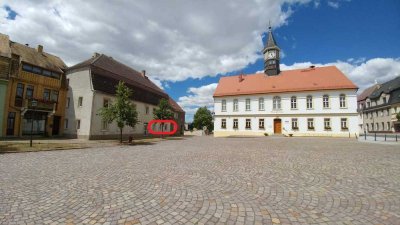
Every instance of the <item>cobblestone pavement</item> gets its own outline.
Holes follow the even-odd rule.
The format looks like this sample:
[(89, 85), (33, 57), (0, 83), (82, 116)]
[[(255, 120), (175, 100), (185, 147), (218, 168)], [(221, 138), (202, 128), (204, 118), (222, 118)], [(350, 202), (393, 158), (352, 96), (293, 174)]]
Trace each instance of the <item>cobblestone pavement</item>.
[(47, 152), (7, 154), (0, 155), (0, 224), (7, 224), (364, 224), (400, 224), (400, 148), (396, 145), (382, 145), (358, 142), (349, 139), (301, 138), (281, 138), (273, 137), (251, 138), (229, 138), (191, 137), (184, 140), (163, 141), (153, 145), (131, 146)]

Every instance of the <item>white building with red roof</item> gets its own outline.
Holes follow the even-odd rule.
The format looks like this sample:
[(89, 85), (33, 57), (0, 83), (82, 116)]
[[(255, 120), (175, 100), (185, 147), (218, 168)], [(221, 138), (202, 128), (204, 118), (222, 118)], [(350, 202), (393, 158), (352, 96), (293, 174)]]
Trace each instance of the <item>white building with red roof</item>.
[(298, 136), (320, 136), (351, 137), (358, 136), (357, 91), (358, 87), (350, 80), (336, 66), (318, 67), (313, 67), (302, 69), (280, 71), (280, 50), (275, 41), (270, 27), (267, 43), (263, 51), (264, 55), (264, 73), (222, 77), (213, 95), (215, 116), (214, 129), (214, 136), (218, 137), (222, 136), (280, 134)]

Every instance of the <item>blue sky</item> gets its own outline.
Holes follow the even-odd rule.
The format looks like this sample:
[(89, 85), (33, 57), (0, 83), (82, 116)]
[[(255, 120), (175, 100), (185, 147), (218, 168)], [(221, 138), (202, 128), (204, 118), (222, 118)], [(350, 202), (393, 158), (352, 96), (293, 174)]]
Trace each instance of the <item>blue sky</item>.
[[(151, 79), (159, 85), (187, 111), (187, 120), (191, 122), (193, 114), (198, 107), (206, 105), (212, 110), (212, 94), (220, 77), (240, 73), (254, 73), (263, 69), (263, 60), (261, 54), (263, 32), (267, 32), (268, 20), (272, 22), (275, 37), (284, 54), (281, 60), (281, 69), (291, 69), (304, 67), (314, 64), (318, 66), (335, 65), (341, 70), (362, 89), (376, 81), (384, 82), (400, 74), (400, 0), (375, 1), (371, 0), (295, 0), (290, 2), (269, 0), (259, 1), (241, 0), (224, 2), (208, 1), (199, 2), (193, 1), (162, 1), (156, 4), (146, 1), (121, 1), (117, 3), (110, 3), (106, 1), (88, 1), (81, 7), (73, 0), (66, 2), (44, 1), (40, 4), (28, 1), (11, 1), (5, 0), (0, 11), (0, 32), (8, 34), (12, 40), (33, 45), (40, 44), (44, 45), (46, 50), (61, 57), (69, 66), (88, 58), (96, 51), (112, 56), (138, 70), (146, 69)], [(85, 13), (80, 11), (87, 6)], [(105, 14), (109, 17), (99, 16)]]

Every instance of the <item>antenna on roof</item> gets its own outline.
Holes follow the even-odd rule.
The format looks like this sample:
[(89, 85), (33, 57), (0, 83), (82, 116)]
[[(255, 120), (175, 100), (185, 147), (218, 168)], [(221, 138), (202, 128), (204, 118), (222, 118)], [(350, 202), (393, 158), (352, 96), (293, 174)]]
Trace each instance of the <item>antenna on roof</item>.
[(270, 31), (272, 29), (271, 24), (271, 20), (269, 20), (269, 27), (268, 27)]

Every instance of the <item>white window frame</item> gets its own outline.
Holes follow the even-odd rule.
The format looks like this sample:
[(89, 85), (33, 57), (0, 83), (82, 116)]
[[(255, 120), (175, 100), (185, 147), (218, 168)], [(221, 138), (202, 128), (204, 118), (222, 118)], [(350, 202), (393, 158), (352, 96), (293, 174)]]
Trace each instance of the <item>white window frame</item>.
[(259, 98), (259, 111), (264, 111), (265, 109), (264, 98)]
[(245, 129), (251, 129), (251, 119), (245, 119)]
[(309, 94), (306, 98), (306, 108), (309, 109), (313, 109), (313, 97), (310, 95)]
[(331, 119), (329, 118), (324, 118), (324, 129), (327, 130), (331, 130)]
[(298, 118), (292, 118), (291, 121), (292, 130), (298, 130), (299, 129), (298, 124)]
[(329, 95), (323, 95), (323, 108), (325, 109), (330, 108), (330, 106)]
[(225, 99), (221, 101), (221, 110), (222, 112), (226, 112), (226, 100)]
[(314, 122), (314, 118), (307, 118), (307, 129), (310, 130), (314, 130), (315, 129)]
[(297, 97), (296, 96), (292, 96), (291, 99), (291, 109), (297, 109)]
[(233, 110), (234, 112), (238, 112), (239, 110), (238, 103), (238, 99), (234, 99), (233, 102)]
[(245, 108), (246, 106), (245, 110), (247, 111), (251, 111), (251, 101), (248, 97), (245, 101)]
[(221, 129), (226, 129), (226, 119), (221, 119)]
[(264, 129), (265, 127), (265, 122), (264, 118), (259, 118), (259, 129)]
[(341, 129), (344, 130), (348, 130), (348, 119), (346, 118), (341, 118), (340, 122), (341, 126)]
[(273, 110), (280, 110), (281, 108), (281, 97), (279, 96), (274, 96), (273, 99)]
[(238, 119), (233, 119), (233, 129), (238, 129), (239, 128)]
[(346, 97), (346, 95), (344, 94), (340, 94), (339, 97), (339, 104), (340, 108), (347, 108)]

